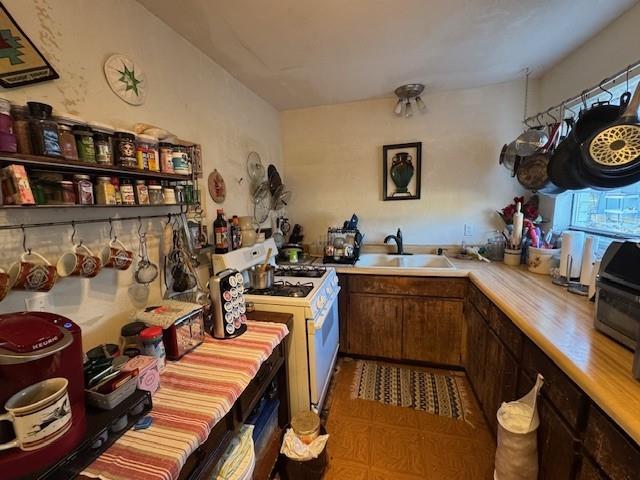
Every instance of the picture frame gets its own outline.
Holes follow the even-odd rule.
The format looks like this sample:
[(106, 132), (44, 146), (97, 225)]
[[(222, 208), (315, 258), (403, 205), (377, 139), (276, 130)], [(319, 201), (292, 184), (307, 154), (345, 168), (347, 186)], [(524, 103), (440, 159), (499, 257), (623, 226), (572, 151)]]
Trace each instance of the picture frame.
[(383, 169), (382, 173), (383, 193), (383, 201), (402, 200), (415, 200), (420, 199), (421, 193), (421, 155), (422, 143), (419, 142), (388, 145), (383, 145)]
[(50, 80), (59, 79), (58, 74), (15, 21), (2, 3), (0, 1), (0, 85), (4, 88), (12, 88)]

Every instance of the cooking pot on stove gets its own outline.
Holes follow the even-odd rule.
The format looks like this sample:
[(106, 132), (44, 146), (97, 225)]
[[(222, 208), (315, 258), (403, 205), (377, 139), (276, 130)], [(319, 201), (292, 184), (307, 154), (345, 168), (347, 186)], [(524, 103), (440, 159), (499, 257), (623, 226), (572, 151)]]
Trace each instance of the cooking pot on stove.
[(266, 269), (262, 272), (262, 265), (256, 265), (248, 269), (249, 280), (250, 284), (250, 288), (255, 289), (261, 290), (271, 288), (273, 284), (275, 268), (271, 265), (267, 265)]

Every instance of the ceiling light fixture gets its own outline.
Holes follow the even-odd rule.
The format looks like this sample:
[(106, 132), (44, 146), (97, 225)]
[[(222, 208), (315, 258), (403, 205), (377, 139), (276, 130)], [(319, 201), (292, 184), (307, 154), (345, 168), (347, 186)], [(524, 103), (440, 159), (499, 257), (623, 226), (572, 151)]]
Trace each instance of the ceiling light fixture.
[(406, 84), (395, 89), (395, 94), (398, 98), (394, 111), (397, 116), (411, 117), (413, 114), (412, 101), (414, 102), (418, 110), (423, 114), (426, 110), (426, 106), (420, 97), (425, 87), (423, 84)]

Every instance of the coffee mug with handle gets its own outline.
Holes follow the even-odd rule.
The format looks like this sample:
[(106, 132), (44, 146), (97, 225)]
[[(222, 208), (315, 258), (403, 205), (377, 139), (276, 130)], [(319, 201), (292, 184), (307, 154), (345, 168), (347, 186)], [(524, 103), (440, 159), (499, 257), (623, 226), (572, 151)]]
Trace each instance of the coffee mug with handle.
[(100, 255), (103, 267), (112, 268), (119, 270), (127, 270), (133, 262), (133, 252), (129, 251), (121, 241), (116, 238), (113, 238), (108, 245), (103, 248)]
[(8, 272), (12, 288), (16, 290), (45, 291), (50, 291), (57, 279), (56, 267), (52, 265), (45, 257), (34, 251), (29, 250), (21, 255), (20, 260), (11, 265)]
[(12, 423), (15, 436), (13, 440), (0, 445), (0, 451), (16, 448), (26, 451), (36, 450), (44, 447), (60, 437), (69, 429), (72, 423), (72, 413), (68, 393), (68, 379), (57, 377), (44, 380), (29, 386), (18, 392), (8, 399), (4, 406), (7, 413), (0, 415), (0, 421), (8, 421)]
[(87, 278), (91, 278), (96, 276), (102, 268), (102, 262), (99, 257), (95, 256), (91, 250), (85, 245), (81, 243), (73, 246), (72, 250), (63, 254), (57, 262), (57, 272), (62, 277), (66, 277), (72, 275), (78, 275)]
[(0, 268), (0, 302), (4, 299), (11, 289), (12, 285), (12, 281), (10, 275)]

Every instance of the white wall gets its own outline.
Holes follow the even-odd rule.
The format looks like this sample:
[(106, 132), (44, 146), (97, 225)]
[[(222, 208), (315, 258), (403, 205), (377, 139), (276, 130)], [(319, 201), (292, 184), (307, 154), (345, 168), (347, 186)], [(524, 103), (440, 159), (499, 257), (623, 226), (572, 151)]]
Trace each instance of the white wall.
[[(245, 162), (248, 151), (257, 150), (265, 163), (281, 164), (281, 136), (279, 115), (277, 111), (233, 78), (229, 74), (133, 0), (112, 0), (101, 2), (82, 0), (8, 0), (3, 3), (60, 74), (60, 80), (0, 92), (0, 96), (16, 101), (37, 100), (52, 104), (55, 109), (66, 111), (91, 119), (129, 128), (136, 122), (146, 122), (167, 128), (182, 137), (201, 143), (203, 148), (205, 176), (216, 167), (226, 179), (227, 197), (224, 207), (227, 213), (248, 214), (250, 206), (247, 181), (237, 184), (239, 179), (246, 176)], [(85, 349), (101, 342), (117, 340), (120, 326), (130, 320), (134, 312), (126, 292), (132, 281), (132, 272), (104, 271), (93, 280), (63, 279), (48, 296), (54, 311), (68, 316), (82, 325)], [(102, 73), (103, 62), (113, 53), (123, 53), (138, 61), (147, 73), (149, 92), (146, 103), (139, 107), (128, 106), (111, 92)], [(163, 213), (164, 209), (143, 209), (46, 210), (32, 211), (0, 210), (0, 223), (20, 223)], [(28, 231), (28, 245), (54, 261), (70, 244), (68, 227)], [(6, 269), (22, 250), (20, 232), (0, 232), (0, 267)], [(102, 246), (108, 239), (107, 225), (79, 226), (79, 237), (92, 247)], [(0, 313), (24, 309), (25, 294), (13, 291), (0, 305)], [(130, 248), (138, 250), (134, 234), (137, 227), (134, 221), (117, 226), (117, 233)], [(158, 253), (157, 237), (163, 221), (148, 221), (144, 227), (150, 229), (152, 255), (157, 261)], [(205, 193), (207, 199), (208, 223), (212, 222), (216, 206)], [(152, 289), (155, 300), (160, 294), (160, 284), (157, 280)]]
[(640, 2), (624, 14), (612, 22), (600, 32), (575, 50), (542, 75), (539, 79), (540, 87), (540, 106), (545, 108), (577, 94), (583, 90), (597, 84), (604, 78), (624, 68), (630, 64), (640, 59), (640, 53), (638, 49), (640, 42)]
[[(523, 82), (511, 82), (482, 88), (435, 93), (424, 97), (428, 111), (408, 119), (396, 117), (393, 112), (395, 102), (391, 98), (287, 111), (282, 114), (284, 164), (287, 180), (295, 195), (291, 210), (293, 220), (302, 224), (305, 230), (305, 242), (317, 242), (325, 239), (327, 226), (339, 225), (354, 212), (358, 214), (368, 243), (380, 241), (401, 226), (406, 244), (458, 244), (463, 241), (463, 224), (472, 225), (472, 236), (464, 238), (468, 242), (485, 240), (488, 231), (500, 225), (494, 211), (506, 204), (520, 191), (519, 185), (498, 162), (499, 152), (504, 143), (514, 139), (521, 130)], [(382, 201), (382, 145), (422, 141), (422, 195), (420, 200)]]

